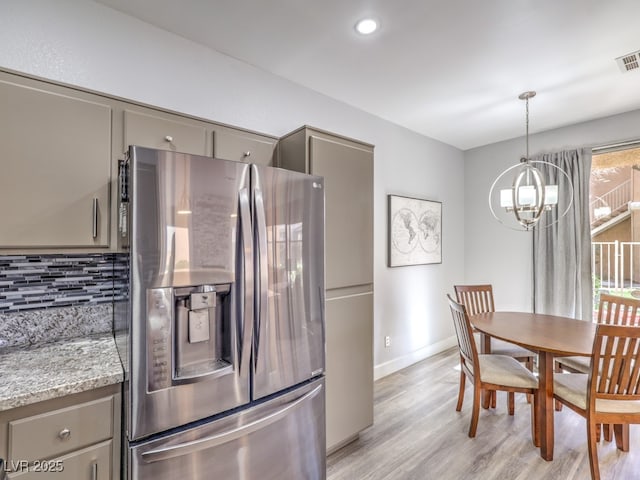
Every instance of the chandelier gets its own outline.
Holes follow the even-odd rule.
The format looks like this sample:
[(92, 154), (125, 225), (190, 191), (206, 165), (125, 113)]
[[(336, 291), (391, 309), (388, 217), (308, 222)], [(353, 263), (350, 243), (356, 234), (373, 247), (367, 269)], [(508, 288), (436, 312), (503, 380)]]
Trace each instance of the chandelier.
[[(552, 182), (550, 172), (555, 172), (553, 176), (556, 180), (562, 176), (566, 177), (569, 192), (566, 192), (569, 203), (560, 216), (552, 216), (550, 221), (545, 222), (545, 226), (550, 226), (566, 215), (572, 205), (573, 193), (570, 178), (566, 172), (556, 165), (542, 160), (531, 160), (529, 156), (529, 100), (536, 95), (536, 91), (528, 91), (519, 95), (519, 99), (526, 101), (526, 155), (520, 159), (519, 163), (504, 170), (494, 181), (489, 192), (489, 204), (491, 212), (494, 218), (504, 225), (515, 230), (529, 230), (538, 224), (545, 212), (551, 212), (557, 210), (559, 195), (559, 189), (558, 184)], [(505, 185), (505, 181), (511, 174), (513, 179), (510, 185)], [(545, 177), (541, 169), (549, 171)]]

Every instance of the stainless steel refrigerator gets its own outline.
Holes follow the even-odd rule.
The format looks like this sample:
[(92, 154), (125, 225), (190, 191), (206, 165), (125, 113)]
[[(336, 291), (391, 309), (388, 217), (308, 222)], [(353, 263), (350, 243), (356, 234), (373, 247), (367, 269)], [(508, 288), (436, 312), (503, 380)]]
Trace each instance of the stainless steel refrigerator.
[(176, 479), (309, 480), (325, 478), (324, 349), (324, 191), (322, 178), (274, 168), (133, 146), (119, 168), (119, 236), (129, 264), (129, 297), (116, 307), (117, 340), (123, 352), (127, 371), (124, 395), (124, 451), (127, 479)]

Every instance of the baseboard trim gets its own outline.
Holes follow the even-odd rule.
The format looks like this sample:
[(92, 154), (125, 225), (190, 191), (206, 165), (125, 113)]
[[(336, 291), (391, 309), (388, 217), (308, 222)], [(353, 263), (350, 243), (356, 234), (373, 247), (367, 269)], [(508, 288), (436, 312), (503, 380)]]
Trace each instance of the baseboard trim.
[(439, 353), (457, 345), (457, 341), (454, 335), (436, 343), (415, 351), (403, 356), (394, 359), (379, 365), (374, 366), (374, 380), (377, 380), (393, 373), (424, 359)]
[(326, 452), (326, 456), (328, 456), (340, 449), (353, 442), (359, 439), (359, 432), (335, 444), (328, 448)]

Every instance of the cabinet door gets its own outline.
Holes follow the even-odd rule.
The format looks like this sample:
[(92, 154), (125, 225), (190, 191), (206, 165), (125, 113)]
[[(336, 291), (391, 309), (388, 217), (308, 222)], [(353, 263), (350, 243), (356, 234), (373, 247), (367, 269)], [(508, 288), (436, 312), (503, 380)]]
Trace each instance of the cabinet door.
[[(112, 462), (112, 439), (91, 447), (76, 451), (64, 456), (41, 461), (27, 469), (14, 461), (13, 465), (16, 472), (7, 476), (9, 480), (17, 479), (22, 480), (70, 480), (110, 480), (117, 475), (112, 476), (111, 468)], [(10, 461), (9, 467), (13, 466)]]
[(2, 173), (0, 177), (0, 248), (95, 247), (107, 247), (109, 243), (109, 196), (111, 141), (111, 109), (108, 105), (25, 86), (6, 81), (0, 81), (0, 160)]
[(124, 140), (123, 151), (127, 150), (130, 145), (137, 145), (145, 147), (199, 155), (206, 155), (206, 128), (196, 123), (189, 123), (170, 118), (169, 114), (163, 115), (155, 115), (127, 110), (124, 110)]
[(326, 255), (326, 288), (331, 289), (354, 285), (373, 284), (373, 155), (372, 150), (318, 137), (310, 136), (310, 173), (325, 177)]
[(335, 447), (348, 440), (373, 423), (373, 293), (369, 292), (330, 299), (326, 300), (326, 332), (327, 338), (326, 375), (327, 450)]
[(277, 140), (275, 139), (239, 130), (223, 127), (219, 127), (214, 130), (214, 135), (213, 146), (214, 144), (213, 156), (221, 159), (253, 163), (261, 165), (272, 166)]

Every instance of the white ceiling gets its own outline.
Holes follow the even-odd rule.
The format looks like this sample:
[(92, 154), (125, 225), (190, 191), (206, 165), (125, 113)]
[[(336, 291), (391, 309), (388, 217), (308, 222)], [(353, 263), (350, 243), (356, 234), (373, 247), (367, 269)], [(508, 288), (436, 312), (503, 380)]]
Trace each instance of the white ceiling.
[[(528, 89), (539, 93), (530, 103), (530, 120), (532, 133), (640, 108), (640, 69), (622, 74), (614, 59), (640, 49), (640, 0), (180, 0), (97, 0), (113, 8), (420, 133), (464, 150), (523, 135), (525, 104), (516, 97)], [(369, 38), (357, 35), (353, 27), (358, 19), (370, 15), (380, 20), (381, 29)]]

